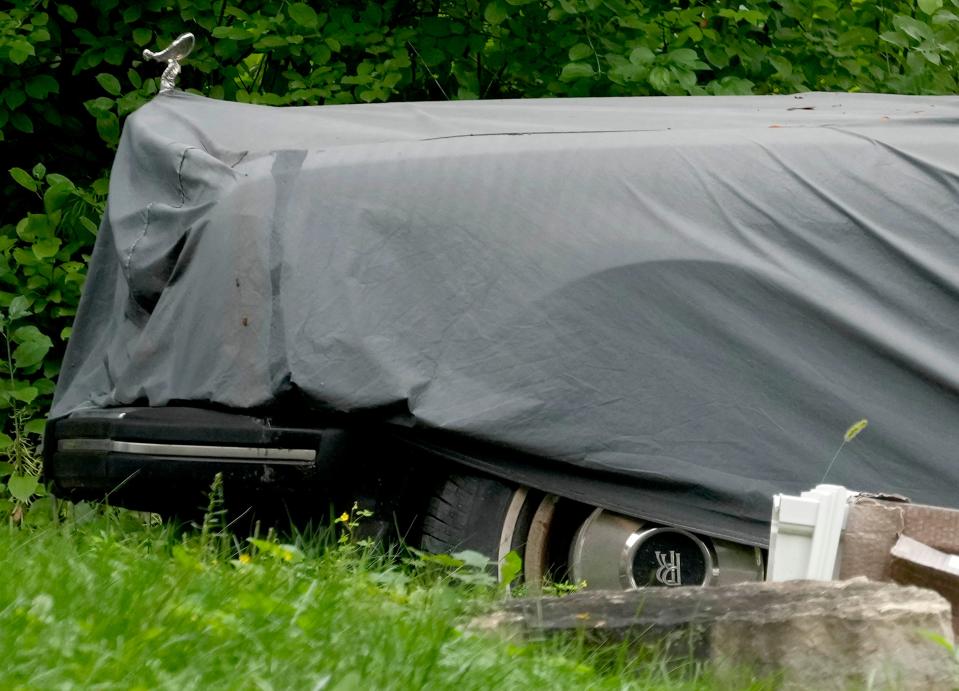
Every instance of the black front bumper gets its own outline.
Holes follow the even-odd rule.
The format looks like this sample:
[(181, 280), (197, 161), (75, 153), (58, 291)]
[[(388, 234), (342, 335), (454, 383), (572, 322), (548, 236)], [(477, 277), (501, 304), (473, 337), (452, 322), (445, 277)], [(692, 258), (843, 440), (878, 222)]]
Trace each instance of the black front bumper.
[(314, 429), (276, 425), (266, 418), (187, 407), (145, 408), (134, 407), (83, 411), (48, 423), (44, 440), (45, 473), (57, 495), (76, 500), (106, 500), (119, 506), (182, 515), (196, 514), (206, 503), (206, 495), (216, 473), (222, 473), (226, 498), (231, 504), (252, 503), (262, 510), (270, 506), (289, 512), (298, 504), (316, 505), (329, 488), (343, 485), (337, 476), (341, 473), (349, 436), (343, 429), (327, 426)]

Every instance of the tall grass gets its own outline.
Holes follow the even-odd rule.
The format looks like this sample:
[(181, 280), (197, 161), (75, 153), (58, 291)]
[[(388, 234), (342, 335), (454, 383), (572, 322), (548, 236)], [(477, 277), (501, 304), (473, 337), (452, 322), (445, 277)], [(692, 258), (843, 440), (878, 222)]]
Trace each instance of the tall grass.
[(166, 526), (141, 523), (135, 529), (108, 516), (86, 514), (86, 522), (70, 521), (36, 530), (0, 528), (0, 550), (4, 563), (0, 584), (0, 688), (244, 689), (392, 689), (597, 688), (709, 688), (710, 680), (689, 664), (680, 668), (657, 656), (637, 656), (624, 650), (597, 650), (582, 641), (519, 642), (465, 632), (460, 623), (504, 594), (481, 580), (440, 573), (435, 562), (408, 561), (353, 544), (342, 545), (322, 535), (296, 537), (287, 545), (275, 540), (230, 541), (232, 554), (213, 551), (209, 531), (185, 537)]

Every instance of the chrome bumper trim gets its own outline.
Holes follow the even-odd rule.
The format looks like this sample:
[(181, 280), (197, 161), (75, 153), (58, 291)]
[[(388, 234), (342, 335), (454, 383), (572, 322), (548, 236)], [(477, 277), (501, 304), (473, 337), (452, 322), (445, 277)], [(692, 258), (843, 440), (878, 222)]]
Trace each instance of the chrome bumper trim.
[(238, 463), (274, 463), (294, 465), (308, 465), (315, 461), (317, 452), (311, 449), (294, 449), (200, 445), (134, 442), (99, 439), (72, 438), (58, 440), (59, 451), (118, 453), (175, 457), (186, 459), (218, 459)]

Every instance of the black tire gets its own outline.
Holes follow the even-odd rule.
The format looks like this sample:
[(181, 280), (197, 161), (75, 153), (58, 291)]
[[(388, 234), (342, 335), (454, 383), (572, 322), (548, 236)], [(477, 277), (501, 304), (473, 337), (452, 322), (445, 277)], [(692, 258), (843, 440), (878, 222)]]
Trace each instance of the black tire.
[(425, 551), (433, 553), (445, 553), (469, 550), (479, 552), (494, 562), (498, 559), (499, 546), (505, 518), (515, 491), (514, 487), (494, 478), (467, 474), (456, 474), (448, 477), (435, 491), (428, 503), (422, 527), (421, 548)]

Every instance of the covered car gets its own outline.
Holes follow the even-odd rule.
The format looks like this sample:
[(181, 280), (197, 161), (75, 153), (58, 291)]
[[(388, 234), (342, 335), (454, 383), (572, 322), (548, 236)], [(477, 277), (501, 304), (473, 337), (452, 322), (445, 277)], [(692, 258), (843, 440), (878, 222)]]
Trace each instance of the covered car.
[[(149, 444), (178, 437), (197, 419), (256, 419), (249, 435), (213, 434), (221, 447), (310, 448), (264, 430), (350, 429), (378, 440), (377, 462), (396, 473), (419, 452), (441, 458), (425, 474), (474, 472), (633, 518), (747, 545), (765, 545), (773, 493), (800, 491), (824, 480), (862, 490), (900, 493), (925, 503), (959, 507), (956, 430), (959, 425), (959, 98), (854, 94), (415, 103), (284, 108), (228, 103), (175, 91), (158, 95), (125, 123), (111, 178), (109, 200), (55, 398), (46, 444), (50, 474), (63, 486), (108, 488), (150, 453), (127, 455), (122, 472), (103, 459), (123, 452), (103, 441)], [(824, 475), (850, 424), (864, 417), (870, 423)], [(123, 432), (123, 419), (141, 419), (137, 433)], [(243, 480), (248, 486), (263, 481), (259, 467)]]

